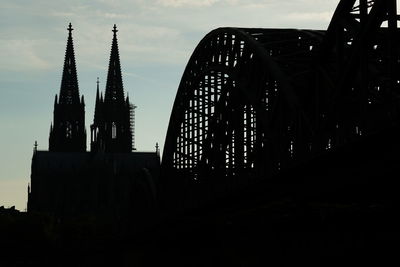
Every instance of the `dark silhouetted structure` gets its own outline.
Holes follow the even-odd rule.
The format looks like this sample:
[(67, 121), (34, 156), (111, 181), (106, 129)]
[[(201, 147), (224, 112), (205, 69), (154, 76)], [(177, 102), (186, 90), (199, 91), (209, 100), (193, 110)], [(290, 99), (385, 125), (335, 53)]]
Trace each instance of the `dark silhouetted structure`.
[[(262, 182), (267, 189), (278, 183), (284, 184), (286, 188), (295, 188), (301, 179), (295, 173), (307, 173), (307, 185), (314, 185), (311, 180), (334, 179), (325, 170), (335, 173), (335, 183), (340, 183), (336, 176), (345, 176), (351, 169), (354, 185), (359, 183), (358, 177), (376, 177), (385, 170), (395, 166), (392, 161), (385, 161), (395, 153), (387, 147), (396, 142), (390, 138), (389, 130), (398, 126), (400, 110), (400, 57), (398, 21), (396, 1), (341, 0), (327, 30), (270, 29), (250, 28), (220, 28), (212, 31), (203, 38), (194, 51), (183, 74), (174, 103), (164, 147), (160, 178), (161, 198), (165, 207), (170, 208), (188, 209), (236, 194), (245, 188), (257, 188)], [(93, 155), (124, 153), (132, 151), (132, 106), (124, 95), (115, 26), (104, 100), (97, 87), (95, 118), (91, 130), (91, 144)], [(92, 158), (84, 155), (78, 168), (70, 159), (61, 164), (69, 170), (83, 170)], [(130, 169), (126, 160), (121, 168), (118, 160), (108, 166), (104, 173)], [(332, 162), (341, 162), (340, 166), (330, 168)], [(110, 161), (109, 156), (96, 156), (105, 161)], [(374, 164), (365, 166), (373, 158), (377, 160)], [(359, 142), (366, 142), (369, 146), (358, 146)], [(387, 139), (381, 138), (385, 130)], [(376, 157), (386, 151), (388, 155)], [(36, 169), (46, 172), (45, 167)], [(37, 157), (46, 157), (38, 152)], [(36, 187), (32, 180), (32, 191)], [(49, 165), (56, 166), (55, 161)]]
[(91, 150), (94, 151), (117, 152), (132, 152), (132, 134), (133, 132), (131, 119), (133, 111), (133, 106), (129, 101), (129, 97), (124, 97), (123, 83), (122, 79), (120, 62), (117, 39), (117, 30), (114, 24), (112, 45), (107, 80), (106, 89), (104, 98), (103, 100), (102, 94), (99, 98), (99, 88), (97, 88), (95, 112), (93, 124), (91, 126)]
[(49, 147), (49, 151), (60, 152), (82, 152), (86, 151), (86, 140), (85, 117), (85, 109), (84, 96), (80, 99), (74, 51), (72, 36), (72, 25), (69, 24), (68, 32), (69, 31), (63, 70), (62, 79), (59, 97), (55, 96), (54, 107), (54, 121), (50, 128)]
[(91, 127), (91, 152), (86, 152), (86, 135), (84, 123), (84, 101), (79, 99), (79, 94), (75, 60), (71, 33), (73, 28), (70, 24), (60, 95), (55, 101), (54, 112), (54, 124), (51, 128), (49, 141), (49, 151), (38, 151), (36, 142), (32, 160), (31, 185), (28, 189), (28, 211), (44, 212), (61, 216), (70, 215), (98, 215), (119, 220), (125, 220), (134, 215), (143, 214), (156, 206), (157, 179), (159, 175), (160, 160), (158, 151), (150, 152), (132, 152), (133, 126), (133, 110), (135, 106), (129, 102), (129, 97), (124, 97), (122, 78), (115, 24), (113, 31), (113, 37), (105, 97), (99, 95), (99, 82), (97, 82), (97, 91), (94, 123)]
[[(137, 221), (158, 203), (162, 204), (156, 225), (125, 242), (108, 241), (103, 253), (90, 243), (69, 237), (70, 231), (64, 233), (70, 241), (64, 256), (54, 259), (67, 258), (76, 251), (75, 244), (111, 257), (111, 261), (133, 259), (136, 266), (142, 257), (144, 266), (170, 263), (185, 266), (235, 265), (252, 266), (291, 266), (305, 263), (309, 266), (333, 265), (387, 265), (398, 260), (399, 193), (400, 107), (400, 36), (396, 0), (341, 0), (326, 31), (314, 30), (242, 28), (220, 28), (212, 31), (203, 38), (194, 51), (182, 76), (171, 115), (164, 149), (160, 177), (158, 181), (159, 159), (156, 153), (130, 153), (130, 139), (127, 133), (129, 101), (124, 98), (118, 55), (115, 27), (105, 98), (97, 91), (95, 120), (91, 129), (93, 152), (55, 152), (35, 151), (32, 162), (32, 189), (29, 195), (29, 210), (71, 215), (82, 214), (102, 214), (117, 220), (132, 217)], [(91, 265), (94, 259), (103, 259), (83, 252)], [(113, 250), (127, 254), (121, 257), (109, 253)], [(100, 238), (96, 237), (92, 242), (95, 246)], [(148, 250), (141, 258), (139, 253)], [(115, 263), (106, 265), (128, 265)]]
[(400, 62), (398, 18), (396, 0), (341, 0), (327, 30), (270, 29), (250, 28), (220, 28), (212, 31), (203, 38), (194, 51), (183, 74), (172, 111), (163, 153), (162, 166), (162, 181), (169, 195), (188, 206), (223, 197), (260, 181), (281, 182), (274, 179), (278, 174), (291, 170), (321, 156), (398, 124), (400, 108)]

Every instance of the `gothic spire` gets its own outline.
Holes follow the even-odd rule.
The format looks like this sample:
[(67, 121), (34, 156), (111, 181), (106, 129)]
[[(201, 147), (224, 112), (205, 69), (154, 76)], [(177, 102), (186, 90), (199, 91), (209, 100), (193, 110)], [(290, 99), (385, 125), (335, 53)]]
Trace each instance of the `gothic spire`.
[(102, 103), (101, 104), (102, 100), (100, 99), (99, 86), (99, 77), (97, 77), (97, 83), (96, 81), (97, 87), (96, 96), (94, 116), (94, 120), (96, 123), (99, 118), (99, 115), (101, 111), (101, 107), (100, 107)]
[(59, 104), (79, 104), (79, 92), (77, 76), (75, 59), (73, 43), (72, 34), (73, 29), (71, 23), (69, 23), (68, 32), (68, 37), (66, 50), (64, 64), (63, 72), (59, 98)]
[(115, 23), (112, 31), (113, 35), (112, 45), (111, 49), (109, 65), (104, 101), (110, 103), (119, 103), (124, 102), (124, 95), (122, 77), (121, 70), (119, 53), (118, 49), (117, 34), (116, 36), (117, 31)]
[(53, 118), (53, 123), (50, 131), (49, 142), (49, 151), (64, 152), (81, 152), (86, 151), (85, 109), (84, 96), (80, 100), (79, 92), (73, 43), (72, 36), (72, 26), (69, 22), (67, 45), (65, 55), (60, 94), (55, 96)]
[(132, 152), (132, 136), (131, 113), (131, 106), (128, 99), (124, 100), (124, 94), (120, 61), (117, 38), (117, 29), (114, 23), (113, 32), (113, 37), (109, 63), (108, 74), (105, 88), (104, 101), (102, 92), (99, 97), (99, 90), (97, 85), (95, 115), (93, 124), (91, 126), (91, 151), (103, 151), (107, 153), (117, 153)]
[(98, 103), (100, 99), (99, 98), (99, 85), (100, 81), (99, 83), (99, 77), (97, 77), (97, 83), (96, 81), (97, 85), (96, 98), (96, 105)]

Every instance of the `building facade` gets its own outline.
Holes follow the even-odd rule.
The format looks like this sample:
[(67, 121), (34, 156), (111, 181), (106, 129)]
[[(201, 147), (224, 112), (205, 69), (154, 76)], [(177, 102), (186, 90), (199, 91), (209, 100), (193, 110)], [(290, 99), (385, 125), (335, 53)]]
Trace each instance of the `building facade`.
[(94, 119), (91, 129), (90, 151), (86, 151), (85, 109), (84, 98), (79, 96), (79, 91), (72, 35), (72, 24), (68, 26), (68, 35), (60, 93), (55, 97), (54, 110), (54, 120), (50, 128), (49, 151), (39, 151), (35, 148), (32, 160), (31, 171), (31, 183), (28, 189), (28, 212), (43, 212), (61, 216), (98, 215), (116, 216), (116, 218), (123, 218), (138, 211), (150, 210), (156, 206), (157, 188), (160, 165), (160, 160), (158, 148), (153, 152), (133, 152), (133, 106), (124, 92), (118, 46), (116, 25), (114, 25), (111, 50), (105, 94), (100, 93), (98, 81)]

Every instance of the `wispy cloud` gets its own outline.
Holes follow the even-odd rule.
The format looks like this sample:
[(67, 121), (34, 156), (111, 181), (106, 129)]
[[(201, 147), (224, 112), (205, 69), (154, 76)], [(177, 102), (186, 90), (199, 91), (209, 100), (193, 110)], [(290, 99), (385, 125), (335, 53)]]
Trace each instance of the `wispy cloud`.
[[(52, 67), (55, 60), (61, 56), (66, 38), (66, 24), (72, 22), (75, 29), (74, 34), (74, 39), (79, 62), (87, 62), (87, 66), (102, 65), (109, 52), (109, 47), (111, 40), (111, 27), (115, 22), (120, 29), (120, 50), (125, 53), (124, 58), (136, 63), (143, 62), (182, 64), (187, 61), (188, 54), (208, 31), (221, 26), (256, 27), (291, 27), (322, 28), (327, 25), (333, 11), (336, 0), (290, 0), (283, 2), (279, 0), (117, 0), (113, 1), (95, 0), (89, 5), (77, 0), (62, 0), (56, 3), (44, 0), (37, 0), (42, 8), (37, 9), (37, 3), (30, 3), (7, 5), (7, 12), (17, 14), (11, 17), (20, 27), (20, 31), (12, 32), (6, 27), (0, 28), (0, 36), (9, 35), (14, 41), (10, 42), (5, 39), (1, 40), (1, 53), (4, 59), (0, 68), (7, 68), (24, 70), (31, 69), (44, 69)], [(52, 41), (45, 40), (51, 34)], [(13, 55), (13, 62), (9, 59), (8, 55)], [(21, 12), (25, 16), (17, 16)], [(14, 17), (22, 17), (16, 21)], [(35, 27), (30, 32), (29, 27)]]
[(162, 6), (173, 7), (207, 7), (211, 6), (220, 1), (221, 0), (159, 0), (155, 3)]
[(288, 20), (297, 21), (330, 21), (332, 16), (332, 12), (301, 12), (303, 13), (297, 12), (293, 12), (286, 15), (285, 16)]
[(103, 13), (103, 16), (108, 19), (128, 19), (132, 17), (130, 15), (122, 14), (115, 13), (111, 13), (105, 12), (107, 13)]
[(28, 40), (23, 39), (19, 40), (0, 40), (0, 58), (2, 58), (2, 61), (0, 65), (0, 69), (7, 70), (17, 71), (30, 70), (46, 70), (51, 68), (52, 64), (40, 55), (42, 55), (40, 51), (43, 40)]
[(76, 14), (72, 12), (64, 12), (54, 11), (48, 14), (51, 16), (58, 17), (75, 17)]

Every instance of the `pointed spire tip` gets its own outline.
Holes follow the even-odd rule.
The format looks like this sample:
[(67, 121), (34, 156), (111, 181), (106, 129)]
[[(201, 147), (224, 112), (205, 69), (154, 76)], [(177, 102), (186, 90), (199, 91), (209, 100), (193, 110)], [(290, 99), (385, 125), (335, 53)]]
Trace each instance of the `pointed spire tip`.
[(72, 31), (73, 30), (71, 22), (70, 21), (69, 26), (67, 29), (69, 32), (70, 35)]

